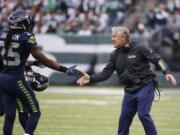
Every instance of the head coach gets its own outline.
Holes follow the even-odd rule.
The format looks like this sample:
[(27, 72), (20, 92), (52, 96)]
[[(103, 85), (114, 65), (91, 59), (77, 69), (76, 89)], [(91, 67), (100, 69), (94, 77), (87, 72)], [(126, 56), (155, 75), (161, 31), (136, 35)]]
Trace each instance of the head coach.
[(155, 82), (156, 75), (150, 68), (149, 61), (159, 67), (165, 76), (166, 80), (171, 81), (172, 85), (176, 85), (176, 80), (170, 71), (167, 65), (161, 57), (150, 49), (139, 43), (130, 40), (130, 36), (129, 29), (125, 27), (112, 27), (112, 42), (114, 46), (115, 50), (111, 53), (110, 58), (108, 63), (105, 67), (100, 73), (96, 74), (90, 76), (87, 74), (80, 78), (77, 82), (80, 86), (90, 83), (94, 83), (103, 81), (109, 78), (115, 70), (117, 73), (119, 78), (124, 86), (124, 90), (125, 92), (122, 104), (121, 114), (120, 115), (118, 131), (118, 135), (129, 135), (129, 129), (133, 119), (133, 118), (137, 112), (138, 116), (144, 128), (146, 135), (157, 135), (157, 131), (153, 121), (150, 115), (150, 112), (153, 100), (154, 100)]

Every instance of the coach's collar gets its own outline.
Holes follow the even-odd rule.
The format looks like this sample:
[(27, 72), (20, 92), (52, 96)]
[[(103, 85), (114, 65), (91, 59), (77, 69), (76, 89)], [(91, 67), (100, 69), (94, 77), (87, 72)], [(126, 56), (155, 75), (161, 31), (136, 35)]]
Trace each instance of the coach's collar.
[(124, 50), (128, 51), (130, 48), (130, 44), (128, 43), (126, 43), (123, 47)]

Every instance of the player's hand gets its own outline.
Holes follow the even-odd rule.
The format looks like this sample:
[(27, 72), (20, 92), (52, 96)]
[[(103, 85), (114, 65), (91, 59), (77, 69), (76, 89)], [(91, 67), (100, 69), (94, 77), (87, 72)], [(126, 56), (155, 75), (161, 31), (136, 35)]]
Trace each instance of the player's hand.
[(66, 73), (68, 74), (66, 75), (74, 76), (79, 78), (85, 75), (84, 74), (84, 73), (79, 70), (75, 69), (76, 67), (76, 65), (68, 68)]
[(175, 87), (177, 83), (175, 77), (171, 74), (166, 74), (165, 78), (166, 78), (167, 81), (171, 81), (171, 82)]
[(77, 80), (77, 85), (78, 83), (81, 87), (82, 86), (89, 83), (90, 81), (90, 76), (88, 74), (84, 73), (84, 76), (83, 76)]
[(35, 60), (34, 62), (33, 60), (33, 65), (41, 68), (45, 68), (45, 67), (42, 63)]

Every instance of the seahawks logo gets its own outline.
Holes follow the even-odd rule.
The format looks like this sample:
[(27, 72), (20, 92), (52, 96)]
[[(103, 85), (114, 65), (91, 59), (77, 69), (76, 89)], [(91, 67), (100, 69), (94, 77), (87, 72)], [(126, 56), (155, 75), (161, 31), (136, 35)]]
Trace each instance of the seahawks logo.
[(136, 55), (129, 55), (128, 57), (129, 59), (136, 58)]
[(35, 44), (36, 43), (36, 39), (34, 35), (32, 35), (27, 42), (33, 44)]

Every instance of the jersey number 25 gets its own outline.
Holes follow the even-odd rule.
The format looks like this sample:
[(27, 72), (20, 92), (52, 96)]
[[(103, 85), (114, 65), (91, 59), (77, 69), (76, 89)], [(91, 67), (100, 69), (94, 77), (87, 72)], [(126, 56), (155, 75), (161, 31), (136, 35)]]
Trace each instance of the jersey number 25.
[[(19, 66), (20, 64), (20, 57), (19, 53), (15, 51), (16, 50), (14, 49), (19, 47), (19, 43), (11, 42), (11, 44), (8, 50), (7, 57), (7, 59), (3, 59), (3, 64), (7, 66)], [(1, 53), (2, 59), (5, 54), (5, 48), (2, 46), (4, 46), (4, 42), (2, 41), (0, 41), (0, 47), (3, 47), (1, 51)]]

